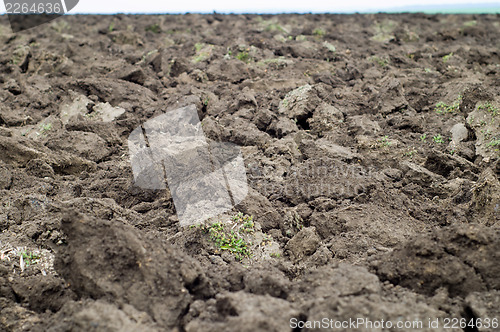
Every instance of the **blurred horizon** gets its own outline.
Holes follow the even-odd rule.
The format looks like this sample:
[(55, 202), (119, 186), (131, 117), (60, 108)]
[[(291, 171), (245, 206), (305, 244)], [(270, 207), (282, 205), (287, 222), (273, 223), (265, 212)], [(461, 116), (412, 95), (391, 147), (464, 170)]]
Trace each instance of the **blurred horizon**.
[[(277, 0), (273, 1), (261, 0), (255, 0), (250, 3), (246, 2), (238, 3), (231, 0), (214, 0), (210, 2), (195, 0), (187, 0), (171, 3), (155, 0), (148, 0), (140, 2), (133, 0), (123, 0), (119, 2), (104, 2), (96, 0), (80, 0), (76, 7), (67, 14), (176, 14), (193, 13), (208, 14), (216, 12), (222, 14), (306, 14), (310, 13), (315, 14), (345, 14), (398, 13), (455, 14), (500, 14), (500, 0), (482, 0), (478, 3), (474, 3), (469, 0), (403, 0), (396, 2), (389, 0), (379, 0), (375, 3), (369, 0), (352, 0), (348, 2), (332, 2), (326, 3), (322, 0), (311, 0), (306, 3), (301, 0)], [(0, 13), (5, 14), (4, 2), (0, 2)]]
[(419, 5), (396, 7), (391, 10), (386, 11), (390, 13), (405, 12), (420, 12), (432, 14), (433, 13), (441, 13), (474, 14), (491, 14), (500, 13), (500, 2), (496, 3), (478, 3), (472, 4), (442, 5), (438, 4), (425, 6), (426, 5)]

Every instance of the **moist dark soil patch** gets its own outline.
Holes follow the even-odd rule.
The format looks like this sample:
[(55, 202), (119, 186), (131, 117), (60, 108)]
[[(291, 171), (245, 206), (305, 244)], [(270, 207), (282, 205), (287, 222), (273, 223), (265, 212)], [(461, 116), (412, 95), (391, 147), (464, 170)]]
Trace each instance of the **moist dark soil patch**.
[[(444, 327), (445, 319), (465, 319), (469, 325), (452, 331), (497, 331), (500, 317), (500, 150), (500, 24), (497, 15), (211, 15), (126, 16), (65, 16), (34, 29), (13, 34), (4, 15), (0, 31), (0, 331), (317, 331), (310, 323), (326, 319), (341, 322), (360, 317), (373, 321), (422, 321), (422, 331), (451, 331)], [(191, 104), (197, 109), (205, 136), (211, 141), (234, 143), (241, 148), (248, 180), (248, 196), (232, 210), (214, 219), (223, 226), (180, 226), (170, 190), (141, 189), (134, 181), (127, 140), (132, 131), (156, 116)], [(428, 327), (429, 319), (440, 321), (438, 328)], [(407, 331), (385, 325), (380, 331)], [(372, 330), (364, 325), (353, 330)]]

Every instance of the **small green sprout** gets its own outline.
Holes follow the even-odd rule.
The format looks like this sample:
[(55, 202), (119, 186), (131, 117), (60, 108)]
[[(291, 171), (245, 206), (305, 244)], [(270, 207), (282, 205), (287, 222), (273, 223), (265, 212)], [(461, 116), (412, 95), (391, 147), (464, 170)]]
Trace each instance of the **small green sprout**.
[(211, 55), (213, 49), (213, 45), (206, 44), (202, 43), (196, 43), (194, 46), (195, 51), (195, 55), (193, 57), (191, 61), (194, 63), (199, 63), (199, 62), (207, 60)]
[(303, 220), (301, 216), (297, 213), (295, 211), (293, 219), (293, 223), (292, 226), (296, 228), (298, 231), (302, 230), (304, 226), (303, 224)]
[(276, 31), (285, 33), (289, 33), (288, 32), (284, 27), (277, 23), (275, 23), (268, 21), (263, 21), (263, 22), (265, 26), (265, 31), (272, 32), (276, 32)]
[(413, 158), (414, 154), (415, 154), (418, 152), (414, 149), (411, 150), (406, 152), (405, 151), (404, 156), (406, 156), (412, 158)]
[(233, 222), (239, 223), (243, 223), (237, 233), (233, 229), (227, 230), (222, 222), (216, 222), (210, 225), (206, 225), (201, 227), (204, 232), (208, 234), (210, 238), (218, 249), (222, 250), (226, 250), (232, 253), (237, 260), (242, 260), (246, 257), (250, 257), (251, 253), (248, 245), (249, 245), (239, 233), (250, 233), (254, 232), (253, 216), (244, 215), (243, 213), (239, 213), (231, 218)]
[(195, 51), (197, 52), (201, 51), (201, 49), (206, 45), (202, 43), (197, 43), (193, 46), (195, 47)]
[(500, 146), (500, 138), (495, 138), (491, 140), (487, 145), (489, 147), (495, 147)]
[(250, 56), (248, 52), (249, 51), (241, 51), (243, 52), (239, 52), (236, 56), (237, 59), (244, 62), (248, 63), (250, 60)]
[(492, 148), (494, 151), (499, 152), (500, 152), (500, 138), (495, 138), (491, 140), (487, 145), (488, 148)]
[(375, 55), (369, 58), (369, 61), (374, 62), (375, 62), (382, 67), (386, 67), (389, 63), (389, 60), (380, 57)]
[(391, 141), (390, 143), (389, 139), (387, 135), (378, 140), (380, 141), (379, 142), (383, 145), (381, 146), (388, 147), (391, 145)]
[(469, 20), (471, 21), (467, 21), (463, 23), (463, 26), (466, 27), (472, 27), (477, 25), (477, 21), (475, 20)]
[(241, 220), (244, 216), (245, 215), (241, 212), (238, 212), (237, 214), (231, 217), (231, 219), (233, 222), (237, 222)]
[(42, 125), (40, 128), (40, 132), (41, 134), (45, 134), (52, 129), (52, 124), (50, 123), (49, 123)]
[(314, 28), (313, 35), (320, 37), (324, 36), (325, 34), (325, 30), (321, 28), (316, 28), (315, 30)]
[(436, 104), (434, 109), (437, 114), (453, 113), (454, 114), (458, 112), (462, 98), (462, 97), (460, 94), (451, 106), (441, 101)]
[(40, 255), (32, 252), (24, 251), (20, 253), (20, 255), (26, 265), (27, 266), (32, 265), (38, 263), (38, 261), (41, 257)]
[(485, 130), (487, 131), (483, 130), (481, 130), (481, 133), (483, 133), (485, 137), (485, 139), (489, 139), (492, 133), (490, 129)]
[(425, 134), (423, 134), (420, 136), (420, 140), (423, 142), (426, 142), (427, 134), (423, 133)]
[(469, 121), (468, 119), (468, 124), (471, 125), (473, 124), (474, 120), (474, 115), (471, 115)]
[(482, 104), (478, 106), (478, 109), (481, 110), (485, 110), (491, 113), (493, 117), (497, 116), (499, 113), (499, 109), (491, 104), (491, 102), (487, 102), (487, 103)]
[(443, 63), (444, 63), (448, 62), (451, 57), (453, 56), (453, 52), (450, 53), (442, 57), (442, 59)]
[(439, 135), (433, 136), (433, 141), (436, 143), (444, 143), (444, 140), (442, 136), (440, 135), (442, 134), (437, 134)]
[(160, 33), (161, 32), (161, 28), (159, 24), (155, 23), (155, 24), (150, 25), (145, 28), (145, 31), (150, 31), (156, 34)]

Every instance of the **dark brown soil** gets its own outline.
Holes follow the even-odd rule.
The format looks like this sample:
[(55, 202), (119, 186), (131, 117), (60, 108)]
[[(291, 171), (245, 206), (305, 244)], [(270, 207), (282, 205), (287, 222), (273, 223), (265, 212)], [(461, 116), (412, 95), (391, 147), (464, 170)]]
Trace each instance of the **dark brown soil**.
[[(463, 318), (468, 322), (500, 319), (500, 23), (498, 15), (467, 16), (391, 15), (338, 15), (228, 16), (215, 14), (174, 16), (65, 16), (33, 30), (12, 34), (5, 16), (0, 27), (0, 277), (0, 331), (316, 331), (320, 328), (292, 326), (291, 321), (347, 320), (362, 317), (374, 321), (423, 321), (422, 331), (500, 331), (494, 326), (444, 328), (445, 318)], [(217, 220), (225, 221), (239, 212), (254, 216), (255, 228), (248, 237), (253, 255), (242, 260), (215, 245), (203, 227), (180, 227), (169, 190), (144, 190), (134, 184), (127, 143), (128, 135), (145, 121), (173, 109), (195, 104), (207, 138), (241, 145), (250, 189), (244, 201)], [(439, 328), (428, 327), (428, 320), (440, 319)], [(411, 329), (383, 327), (377, 331), (405, 331)], [(360, 326), (352, 331), (376, 330)]]

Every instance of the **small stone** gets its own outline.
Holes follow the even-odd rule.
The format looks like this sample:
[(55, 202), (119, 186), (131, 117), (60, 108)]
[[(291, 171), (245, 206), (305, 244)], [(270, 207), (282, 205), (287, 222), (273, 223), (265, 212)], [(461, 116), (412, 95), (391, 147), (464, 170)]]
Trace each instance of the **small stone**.
[(452, 141), (458, 144), (459, 143), (466, 140), (468, 136), (468, 130), (465, 125), (461, 123), (457, 123), (452, 127), (450, 131), (452, 135)]

